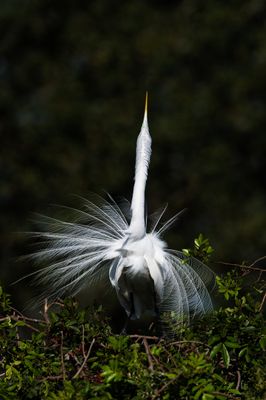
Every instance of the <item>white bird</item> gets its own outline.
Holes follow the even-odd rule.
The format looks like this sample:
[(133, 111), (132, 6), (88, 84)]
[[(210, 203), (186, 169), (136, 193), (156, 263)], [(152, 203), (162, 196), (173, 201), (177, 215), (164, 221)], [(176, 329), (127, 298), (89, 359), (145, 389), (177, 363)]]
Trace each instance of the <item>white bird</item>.
[(37, 279), (46, 285), (47, 289), (45, 296), (53, 299), (76, 294), (85, 289), (88, 297), (101, 297), (109, 288), (109, 296), (115, 295), (130, 320), (140, 320), (152, 317), (160, 317), (166, 312), (179, 323), (212, 310), (212, 302), (207, 287), (214, 284), (214, 275), (208, 267), (193, 258), (187, 259), (182, 252), (168, 249), (161, 236), (177, 218), (178, 213), (158, 229), (158, 225), (165, 209), (159, 215), (152, 229), (148, 233), (145, 212), (145, 190), (151, 154), (151, 137), (149, 131), (147, 116), (147, 106), (148, 98), (146, 94), (144, 118), (137, 141), (136, 152), (135, 179), (131, 205), (125, 202), (118, 205), (110, 196), (108, 201), (98, 197), (96, 202), (84, 199), (84, 209), (75, 211), (75, 219), (70, 222), (44, 217), (45, 230), (33, 234), (43, 239), (46, 246), (33, 255), (39, 261), (50, 264), (37, 272)]

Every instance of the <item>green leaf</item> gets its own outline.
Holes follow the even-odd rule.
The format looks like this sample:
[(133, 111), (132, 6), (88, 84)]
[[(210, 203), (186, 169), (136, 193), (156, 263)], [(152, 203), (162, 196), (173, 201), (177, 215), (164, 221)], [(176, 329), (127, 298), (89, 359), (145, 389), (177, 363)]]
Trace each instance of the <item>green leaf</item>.
[(208, 343), (210, 346), (217, 342), (221, 340), (221, 336), (219, 335), (215, 335), (211, 337), (208, 341)]
[(198, 249), (200, 246), (200, 242), (198, 238), (194, 240), (195, 245)]
[(165, 376), (169, 379), (171, 380), (176, 378), (178, 376), (174, 373), (165, 373), (164, 376)]
[(205, 393), (204, 393), (202, 397), (202, 400), (211, 400), (215, 399), (215, 396), (211, 394)]
[(215, 346), (213, 348), (210, 354), (210, 357), (213, 358), (214, 358), (219, 351), (221, 351), (222, 345), (222, 343), (220, 343)]
[(222, 344), (222, 346), (221, 351), (223, 360), (226, 368), (228, 368), (230, 363), (230, 356), (226, 346), (224, 345), (226, 344)]
[(262, 350), (266, 350), (266, 336), (263, 336), (259, 341), (260, 346)]
[(187, 256), (190, 256), (190, 252), (189, 249), (183, 248), (185, 249), (182, 249), (183, 254)]
[(225, 344), (227, 347), (235, 349), (235, 348), (239, 348), (242, 346), (238, 343), (229, 341), (225, 341)]
[(18, 342), (18, 346), (21, 350), (25, 350), (27, 348), (27, 344), (25, 342), (21, 341)]
[(247, 346), (243, 348), (242, 348), (239, 353), (239, 356), (240, 358), (247, 352), (248, 348)]

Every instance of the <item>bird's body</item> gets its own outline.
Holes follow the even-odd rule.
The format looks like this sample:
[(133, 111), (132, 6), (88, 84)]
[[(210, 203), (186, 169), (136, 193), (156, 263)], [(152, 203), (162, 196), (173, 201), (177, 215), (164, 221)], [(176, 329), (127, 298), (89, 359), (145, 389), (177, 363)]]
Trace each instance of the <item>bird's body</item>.
[(145, 113), (141, 130), (137, 140), (135, 178), (132, 200), (131, 204), (118, 205), (110, 196), (109, 201), (99, 198), (95, 201), (84, 200), (84, 209), (75, 211), (75, 220), (71, 222), (56, 220), (44, 217), (45, 230), (34, 234), (45, 239), (47, 246), (36, 253), (34, 257), (49, 263), (47, 267), (37, 272), (37, 278), (45, 283), (50, 291), (45, 297), (57, 298), (66, 295), (74, 295), (85, 288), (87, 295), (91, 300), (96, 292), (99, 300), (104, 283), (110, 296), (116, 295), (120, 305), (125, 311), (130, 320), (161, 316), (165, 312), (175, 316), (178, 321), (188, 320), (192, 316), (201, 315), (212, 309), (212, 303), (207, 288), (214, 280), (214, 275), (206, 266), (194, 259), (187, 260), (181, 252), (170, 250), (160, 236), (176, 220), (176, 216), (166, 222), (161, 228), (157, 230), (163, 211), (159, 217), (152, 230), (148, 233), (145, 211), (145, 190), (151, 153), (151, 138), (149, 132), (147, 117), (147, 97), (146, 99)]
[(146, 314), (156, 316), (158, 307), (161, 288), (159, 283), (163, 281), (162, 272), (159, 266), (161, 263), (163, 256), (162, 248), (164, 243), (157, 238), (152, 234), (146, 234), (143, 238), (131, 241), (129, 237), (118, 251), (119, 255), (118, 262), (111, 268), (109, 274), (111, 283), (116, 290), (119, 301), (123, 306), (128, 316), (132, 319), (139, 319)]

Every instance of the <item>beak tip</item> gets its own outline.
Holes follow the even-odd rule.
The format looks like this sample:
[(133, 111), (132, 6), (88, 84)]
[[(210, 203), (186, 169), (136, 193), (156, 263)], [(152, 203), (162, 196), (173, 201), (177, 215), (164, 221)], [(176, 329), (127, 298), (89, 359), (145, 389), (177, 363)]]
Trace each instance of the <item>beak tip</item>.
[(148, 91), (146, 91), (145, 102), (145, 114), (147, 114), (148, 110)]

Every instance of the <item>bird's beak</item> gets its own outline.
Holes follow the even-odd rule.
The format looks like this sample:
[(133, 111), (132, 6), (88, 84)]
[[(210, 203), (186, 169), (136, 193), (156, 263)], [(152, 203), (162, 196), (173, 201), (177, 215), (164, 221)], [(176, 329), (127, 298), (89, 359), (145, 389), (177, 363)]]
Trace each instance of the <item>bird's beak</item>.
[(146, 90), (145, 104), (145, 114), (147, 114), (148, 110), (148, 93)]
[(143, 124), (147, 124), (148, 108), (148, 93), (146, 90), (145, 102), (144, 115)]

